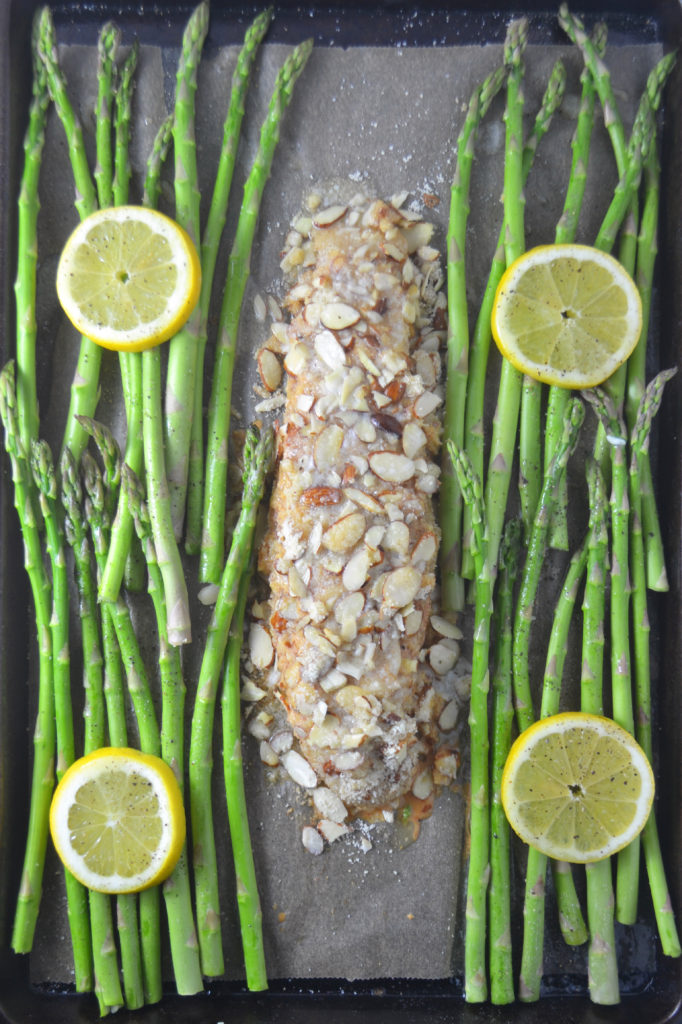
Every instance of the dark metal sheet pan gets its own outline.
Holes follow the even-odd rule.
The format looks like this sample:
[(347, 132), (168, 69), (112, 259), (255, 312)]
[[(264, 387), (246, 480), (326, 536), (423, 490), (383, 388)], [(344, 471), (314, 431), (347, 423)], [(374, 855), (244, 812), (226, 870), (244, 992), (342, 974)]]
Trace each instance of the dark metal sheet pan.
[[(351, 984), (335, 980), (277, 981), (266, 995), (249, 995), (236, 983), (213, 983), (204, 996), (181, 1000), (169, 994), (160, 1006), (135, 1012), (135, 1019), (151, 1021), (317, 1022), (322, 1014), (333, 1024), (367, 1019), (372, 1022), (518, 1021), (584, 1024), (597, 1020), (657, 1022), (682, 1019), (682, 973), (680, 963), (663, 958), (657, 950), (640, 976), (630, 977), (622, 1006), (605, 1011), (591, 1006), (585, 995), (584, 977), (567, 973), (545, 978), (546, 994), (539, 1004), (471, 1007), (464, 1004), (460, 976), (432, 982), (397, 978)], [(10, 953), (9, 940), (27, 811), (24, 795), (28, 791), (27, 736), (31, 726), (23, 691), (30, 628), (25, 616), (28, 601), (6, 463), (2, 464), (0, 522), (0, 1019), (18, 1023), (42, 1020), (71, 1022), (94, 1019), (94, 1001), (32, 982), (27, 961)], [(475, 45), (501, 42), (510, 16), (529, 14), (532, 44), (553, 45), (566, 43), (556, 24), (554, 5), (536, 1), (516, 7), (503, 2), (468, 5), (460, 1), (406, 5), (378, 2), (315, 6), (279, 3), (269, 39), (289, 43), (314, 33), (317, 46)], [(682, 451), (680, 444), (680, 381), (673, 384), (659, 422), (658, 480), (669, 561), (670, 593), (661, 600), (656, 633), (661, 680), (657, 726), (661, 762), (657, 766), (660, 805), (669, 810), (660, 822), (675, 906), (679, 909), (682, 881), (679, 727), (682, 720), (678, 679), (682, 661), (680, 607), (680, 510)], [(2, 363), (13, 353), (13, 256), (16, 234), (15, 203), (21, 164), (21, 147), (30, 86), (29, 39), (33, 0), (0, 0), (0, 320)], [(679, 365), (682, 336), (682, 222), (679, 183), (682, 179), (682, 71), (678, 67), (668, 88), (665, 122), (658, 298), (660, 365)], [(135, 33), (144, 44), (176, 46), (192, 4), (162, 0), (158, 3), (64, 2), (52, 4), (60, 40), (91, 45), (103, 20), (114, 18), (129, 38)], [(682, 43), (682, 8), (677, 0), (633, 0), (626, 4), (599, 2), (573, 5), (576, 13), (607, 20), (610, 46), (659, 42), (667, 51)], [(256, 7), (213, 1), (209, 46), (237, 42)]]

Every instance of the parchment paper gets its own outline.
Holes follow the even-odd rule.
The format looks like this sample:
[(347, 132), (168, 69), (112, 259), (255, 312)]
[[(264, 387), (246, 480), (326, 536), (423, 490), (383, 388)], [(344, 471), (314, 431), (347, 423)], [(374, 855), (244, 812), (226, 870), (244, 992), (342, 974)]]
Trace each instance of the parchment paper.
[[(271, 978), (448, 978), (462, 969), (466, 762), (461, 785), (441, 795), (417, 842), (402, 848), (405, 836), (390, 825), (366, 826), (314, 858), (300, 844), (301, 827), (312, 819), (308, 802), (294, 784), (268, 784), (254, 739), (244, 741), (250, 819), (262, 901), (268, 970)], [(234, 394), (237, 427), (253, 416), (254, 351), (267, 339), (267, 326), (253, 316), (254, 295), (283, 295), (279, 259), (287, 229), (310, 190), (347, 197), (357, 191), (385, 196), (408, 190), (410, 207), (425, 210), (438, 226), (434, 244), (443, 250), (456, 141), (471, 91), (501, 59), (501, 46), (446, 48), (315, 49), (285, 117), (273, 174), (266, 190), (243, 310)], [(62, 128), (51, 116), (40, 228), (40, 403), (47, 437), (61, 438), (66, 399), (79, 346), (57, 310), (52, 287), (57, 256), (76, 217), (72, 206), (73, 188)], [(530, 128), (552, 64), (561, 55), (569, 72), (566, 98), (538, 155), (526, 192), (527, 246), (552, 241), (570, 166), (570, 142), (578, 107), (580, 58), (570, 47), (529, 47), (526, 56), (526, 124)], [(500, 226), (504, 129), (500, 96), (480, 131), (473, 177), (467, 268), (472, 318), (477, 308)], [(172, 102), (177, 51), (142, 50), (134, 105), (132, 201), (140, 201), (143, 168), (156, 128)], [(199, 75), (197, 136), (204, 214), (209, 200), (236, 49), (206, 51)], [(218, 298), (246, 170), (250, 165), (274, 78), (288, 48), (266, 44), (258, 58), (248, 101), (226, 238), (216, 276)], [(36, 982), (69, 981), (71, 972), (59, 865), (50, 859), (32, 972)], [(223, 922), (228, 978), (242, 978), (243, 971), (222, 785), (221, 749), (216, 740), (214, 797), (223, 897)], [(594, 132), (587, 198), (577, 240), (592, 242), (616, 180), (608, 139), (600, 121)], [(608, 52), (615, 88), (628, 127), (658, 46), (614, 47)], [(67, 47), (62, 50), (64, 67), (91, 146), (96, 66), (95, 47)], [(100, 418), (123, 430), (116, 360), (105, 352)], [(572, 951), (550, 937), (546, 966), (548, 974), (584, 973), (584, 951)], [(189, 714), (200, 652), (196, 644), (185, 656)], [(653, 955), (646, 930), (634, 933), (632, 957), (640, 964)], [(193, 602), (197, 594), (196, 566), (188, 563), (187, 577)], [(173, 212), (170, 173), (164, 190), (165, 208)], [(209, 614), (198, 609), (196, 635)], [(466, 706), (459, 715), (464, 749)], [(516, 890), (522, 889), (522, 864), (518, 862)], [(496, 376), (499, 362), (492, 352), (490, 374)], [(363, 853), (362, 838), (371, 840), (371, 849)]]

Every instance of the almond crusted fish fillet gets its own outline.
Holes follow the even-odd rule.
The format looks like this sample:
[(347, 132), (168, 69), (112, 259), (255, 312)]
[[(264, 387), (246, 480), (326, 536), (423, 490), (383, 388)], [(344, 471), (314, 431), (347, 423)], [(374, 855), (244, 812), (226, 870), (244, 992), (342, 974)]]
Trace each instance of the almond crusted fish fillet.
[(270, 578), (269, 628), (275, 652), (276, 691), (285, 708), (301, 752), (321, 783), (331, 788), (354, 814), (395, 806), (431, 758), (437, 701), (421, 656), (430, 615), (439, 535), (432, 504), (439, 471), (433, 460), (439, 444), (439, 335), (433, 325), (443, 327), (442, 275), (435, 250), (429, 246), (431, 225), (411, 218), (389, 203), (378, 200), (325, 208), (313, 216), (310, 234), (284, 261), (301, 265), (286, 302), (292, 317), (288, 333), (286, 406), (279, 434), (278, 465), (267, 534), (259, 556), (260, 570)]

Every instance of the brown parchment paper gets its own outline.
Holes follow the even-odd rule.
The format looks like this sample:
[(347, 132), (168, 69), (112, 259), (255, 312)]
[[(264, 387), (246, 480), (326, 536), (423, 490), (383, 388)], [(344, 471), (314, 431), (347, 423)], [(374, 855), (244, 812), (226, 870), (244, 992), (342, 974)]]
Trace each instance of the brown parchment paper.
[[(301, 846), (301, 827), (312, 819), (308, 800), (292, 783), (267, 783), (254, 738), (244, 737), (249, 814), (262, 902), (268, 971), (271, 978), (447, 978), (462, 968), (467, 757), (460, 786), (441, 794), (417, 842), (405, 846), (405, 834), (391, 825), (365, 825), (315, 858)], [(285, 288), (278, 265), (286, 231), (309, 191), (347, 198), (358, 191), (384, 196), (408, 191), (407, 206), (426, 212), (438, 226), (434, 242), (443, 252), (457, 137), (471, 91), (501, 59), (501, 46), (315, 48), (286, 114), (272, 176), (265, 193), (242, 316), (234, 391), (235, 427), (254, 416), (255, 351), (268, 337), (268, 326), (254, 316), (254, 295), (281, 297)], [(42, 188), (39, 296), (40, 361), (39, 382), (43, 433), (58, 445), (79, 346), (57, 308), (53, 285), (57, 258), (69, 229), (76, 224), (72, 182), (63, 130), (51, 113)], [(569, 80), (564, 103), (538, 153), (526, 191), (527, 246), (552, 241), (570, 167), (570, 141), (578, 109), (580, 58), (571, 48), (530, 46), (526, 55), (526, 124), (529, 129), (551, 68), (558, 56), (565, 60)], [(467, 267), (471, 319), (475, 315), (500, 227), (504, 131), (500, 96), (479, 132), (473, 176)], [(172, 105), (177, 51), (142, 47), (134, 104), (131, 201), (140, 201), (144, 163), (158, 125)], [(206, 213), (237, 49), (206, 50), (199, 74), (197, 133), (203, 209)], [(248, 99), (225, 241), (216, 275), (216, 313), (244, 178), (255, 152), (260, 127), (276, 72), (289, 48), (267, 44), (258, 56)], [(37, 982), (69, 981), (72, 976), (60, 867), (51, 855), (46, 872), (46, 887), (31, 972)], [(222, 913), (228, 978), (244, 977), (222, 784), (221, 746), (216, 730), (214, 804), (223, 896)], [(599, 118), (594, 132), (587, 195), (577, 240), (592, 242), (617, 178), (606, 133)], [(627, 128), (650, 68), (660, 55), (657, 45), (613, 47), (608, 53), (616, 91)], [(63, 65), (92, 149), (96, 47), (62, 47)], [(105, 351), (99, 416), (123, 436), (124, 424), (116, 358)], [(552, 941), (550, 925), (546, 970), (584, 972), (583, 955)], [(209, 613), (197, 603), (196, 563), (187, 562), (187, 578), (195, 614), (195, 637), (205, 628)], [(201, 648), (196, 642), (184, 654), (190, 716)], [(171, 172), (165, 177), (164, 208), (173, 213)], [(460, 739), (466, 755), (466, 703), (461, 704)], [(652, 955), (646, 941), (633, 941), (640, 961)], [(500, 364), (493, 350), (489, 373), (494, 382)], [(78, 653), (74, 652), (74, 689), (79, 687)], [(522, 865), (517, 866), (516, 890), (522, 887)], [(461, 672), (470, 650), (465, 638)], [(542, 675), (538, 656), (532, 675)]]

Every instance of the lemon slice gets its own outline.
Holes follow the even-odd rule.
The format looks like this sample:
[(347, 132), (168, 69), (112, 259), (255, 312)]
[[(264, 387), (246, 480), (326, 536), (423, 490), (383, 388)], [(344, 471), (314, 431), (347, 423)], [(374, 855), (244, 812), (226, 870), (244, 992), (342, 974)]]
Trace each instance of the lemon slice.
[(185, 839), (186, 823), (181, 793), (173, 772), (161, 759), (132, 749), (111, 747), (100, 749), (76, 761), (65, 773), (55, 791), (50, 810), (50, 829), (56, 850), (66, 867), (87, 887), (101, 892), (120, 893), (136, 892), (161, 882), (171, 873), (180, 855)]
[(540, 720), (521, 734), (511, 748), (503, 772), (501, 794), (503, 807), (513, 829), (525, 842), (551, 857), (571, 862), (586, 863), (603, 859), (627, 845), (643, 828), (648, 818), (654, 796), (654, 780), (651, 767), (642, 749), (630, 734), (610, 719), (579, 712), (560, 714)]
[(104, 208), (83, 220), (69, 237), (61, 255), (57, 272), (57, 292), (62, 307), (79, 332), (103, 347), (126, 351), (137, 351), (157, 345), (173, 336), (186, 322), (198, 302), (201, 283), (201, 270), (196, 248), (188, 235), (177, 223), (157, 211), (135, 206)]
[(491, 323), (493, 335), (502, 353), (518, 370), (540, 381), (566, 388), (588, 388), (602, 383), (627, 359), (638, 341), (642, 324), (641, 298), (634, 282), (614, 257), (588, 246), (566, 244), (541, 246), (528, 251), (506, 270), (496, 292)]

